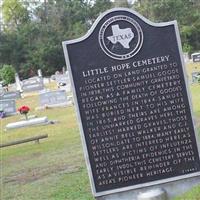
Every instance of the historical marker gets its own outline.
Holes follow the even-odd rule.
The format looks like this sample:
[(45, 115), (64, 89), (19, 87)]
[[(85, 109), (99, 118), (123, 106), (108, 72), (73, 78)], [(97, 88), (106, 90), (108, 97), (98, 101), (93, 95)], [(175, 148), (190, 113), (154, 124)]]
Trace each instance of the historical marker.
[(200, 175), (200, 162), (195, 133), (185, 79), (180, 40), (176, 21), (154, 24), (135, 12), (125, 9), (113, 9), (99, 17), (86, 36), (75, 40), (63, 42), (66, 61), (74, 88), (74, 93), (84, 149), (87, 164), (94, 196), (97, 196), (173, 181)]

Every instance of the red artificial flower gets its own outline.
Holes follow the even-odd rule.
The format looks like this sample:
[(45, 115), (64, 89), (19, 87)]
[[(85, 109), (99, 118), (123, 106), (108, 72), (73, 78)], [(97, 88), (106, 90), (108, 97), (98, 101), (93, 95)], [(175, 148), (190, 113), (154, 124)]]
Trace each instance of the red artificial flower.
[(27, 114), (30, 110), (31, 109), (27, 106), (22, 106), (17, 110), (22, 114)]

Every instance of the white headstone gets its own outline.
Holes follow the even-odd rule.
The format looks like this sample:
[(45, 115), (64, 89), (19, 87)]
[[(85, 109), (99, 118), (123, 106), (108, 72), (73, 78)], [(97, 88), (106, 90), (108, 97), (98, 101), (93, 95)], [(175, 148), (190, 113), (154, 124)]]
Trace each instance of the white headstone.
[(28, 92), (43, 90), (44, 88), (43, 78), (41, 77), (33, 77), (22, 81), (22, 87), (23, 91)]
[(191, 76), (192, 74), (192, 83), (197, 83), (198, 81), (199, 78), (200, 80), (200, 72), (192, 72)]
[(40, 106), (48, 106), (53, 107), (60, 106), (64, 106), (68, 105), (68, 99), (66, 93), (67, 92), (63, 90), (60, 90), (56, 91), (52, 91), (41, 93), (40, 94), (39, 98), (40, 102)]
[(0, 95), (0, 100), (9, 99), (17, 99), (21, 98), (21, 94), (20, 91), (13, 91), (9, 92), (4, 92), (3, 95)]
[(200, 62), (200, 52), (196, 53), (194, 53), (191, 55), (193, 62)]
[(62, 69), (63, 74), (65, 74), (66, 70), (66, 68), (64, 66)]
[(42, 77), (42, 70), (40, 69), (38, 69), (38, 76), (41, 77)]
[(188, 53), (183, 53), (183, 56), (184, 60), (186, 63), (189, 62), (189, 57)]
[(8, 99), (4, 100), (0, 100), (0, 110), (3, 110), (4, 111), (6, 116), (15, 115), (16, 113), (16, 103), (14, 99)]
[(3, 95), (4, 91), (2, 84), (0, 84), (0, 95)]
[(21, 93), (22, 91), (21, 82), (19, 78), (19, 76), (16, 72), (15, 76), (16, 88), (16, 89), (20, 91)]
[(70, 92), (71, 90), (71, 85), (69, 77), (69, 74), (67, 73), (63, 74), (59, 74), (55, 76), (58, 87), (65, 90), (66, 92)]

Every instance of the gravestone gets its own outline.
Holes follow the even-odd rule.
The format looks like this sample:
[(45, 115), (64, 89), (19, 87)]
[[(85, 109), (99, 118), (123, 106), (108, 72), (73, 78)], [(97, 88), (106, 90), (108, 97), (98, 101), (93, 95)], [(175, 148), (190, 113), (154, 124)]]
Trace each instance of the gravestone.
[(198, 79), (200, 79), (200, 72), (192, 72), (191, 76), (192, 74), (192, 83), (198, 83)]
[(38, 77), (42, 77), (42, 70), (40, 69), (38, 69), (37, 73), (38, 71)]
[(65, 74), (66, 72), (66, 68), (64, 66), (62, 69), (62, 73)]
[(12, 92), (19, 91), (21, 90), (17, 90), (17, 88), (16, 83), (11, 83), (13, 84), (9, 84), (9, 90), (8, 91)]
[(65, 92), (70, 92), (71, 90), (71, 86), (68, 72), (64, 73), (66, 74), (59, 74), (55, 75), (55, 77), (57, 84), (59, 88), (64, 89), (67, 91)]
[(22, 90), (25, 92), (30, 92), (37, 91), (45, 89), (44, 88), (43, 78), (41, 77), (33, 77), (22, 81)]
[(12, 91), (10, 92), (5, 92), (1, 95), (0, 96), (0, 100), (9, 99), (16, 99), (14, 100), (21, 98), (21, 94), (20, 91)]
[(51, 79), (49, 78), (43, 78), (44, 85), (45, 84), (49, 84), (51, 81)]
[(64, 83), (66, 84), (69, 83), (69, 76), (66, 74), (58, 74), (56, 75), (55, 76), (55, 77), (57, 84)]
[(3, 95), (4, 91), (2, 84), (0, 84), (0, 95)]
[(15, 73), (15, 79), (16, 89), (20, 91), (21, 93), (22, 91), (21, 81), (20, 81), (18, 73)]
[(4, 100), (0, 100), (0, 110), (3, 110), (4, 111), (6, 116), (15, 115), (16, 113), (16, 103), (14, 99), (8, 99)]
[(68, 101), (66, 93), (67, 92), (63, 90), (60, 90), (56, 91), (52, 91), (41, 93), (39, 96), (40, 106), (48, 106), (53, 107), (60, 106), (64, 106), (68, 105)]
[(65, 57), (72, 83), (84, 152), (91, 184), (93, 195), (103, 200), (117, 200), (122, 199), (131, 200), (135, 199), (139, 193), (151, 188), (161, 187), (165, 189), (170, 197), (180, 194), (193, 185), (200, 182), (200, 161), (192, 115), (191, 106), (186, 83), (186, 76), (182, 54), (180, 38), (176, 21), (161, 23), (153, 23), (131, 10), (119, 8), (110, 10), (101, 15), (96, 21), (89, 32), (84, 37), (74, 40), (63, 42)]
[(200, 52), (198, 53), (194, 53), (191, 55), (193, 62), (200, 62)]

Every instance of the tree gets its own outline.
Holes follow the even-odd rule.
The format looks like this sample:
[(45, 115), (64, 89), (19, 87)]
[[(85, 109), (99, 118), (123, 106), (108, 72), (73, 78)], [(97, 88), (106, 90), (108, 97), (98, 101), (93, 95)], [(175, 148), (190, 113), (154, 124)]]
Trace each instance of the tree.
[(151, 1), (147, 0), (137, 0), (133, 6), (133, 8), (146, 17), (152, 21), (157, 22), (159, 22), (177, 20), (179, 27), (182, 40), (183, 46), (184, 51), (191, 53), (195, 51), (199, 51), (200, 49), (200, 11), (199, 13), (200, 7), (200, 1), (192, 0), (152, 0)]
[(10, 65), (4, 65), (2, 69), (0, 70), (0, 74), (1, 78), (4, 82), (5, 84), (9, 84), (15, 82), (15, 69)]
[[(93, 1), (89, 0), (46, 0), (37, 1), (34, 5), (28, 0), (4, 0), (3, 7), (3, 16), (6, 23), (9, 23), (9, 27), (2, 32), (0, 32), (0, 65), (12, 65), (22, 78), (27, 78), (36, 74), (38, 68), (42, 69), (44, 75), (48, 76), (57, 71), (61, 71), (65, 63), (61, 41), (77, 38), (85, 34), (99, 14), (111, 8), (113, 5), (110, 0), (97, 0)], [(27, 6), (31, 4), (31, 7)]]
[(29, 37), (25, 38), (24, 36), (21, 32), (17, 31), (18, 32), (12, 32), (8, 31), (10, 32), (1, 33), (0, 36), (0, 65), (1, 65), (5, 64), (14, 66), (17, 72), (20, 68), (20, 66), (26, 62), (26, 58), (28, 49), (27, 50), (26, 45), (28, 38)]
[(19, 0), (4, 0), (2, 6), (2, 10), (3, 18), (9, 29), (17, 29), (20, 24), (27, 23), (29, 21), (30, 17), (29, 18), (29, 13), (26, 6)]
[[(88, 1), (72, 0), (61, 0), (57, 1), (49, 1), (38, 6), (34, 13), (35, 19), (34, 23), (37, 30), (31, 39), (31, 43), (34, 43), (27, 49), (31, 50), (28, 52), (27, 59), (28, 57), (26, 64), (21, 67), (20, 74), (28, 76), (29, 71), (36, 71), (36, 69), (41, 68), (45, 75), (50, 75), (56, 71), (61, 71), (63, 66), (65, 66), (65, 62), (61, 43), (62, 41), (77, 38), (85, 34), (88, 29), (93, 21), (97, 18), (100, 13), (110, 8), (111, 8), (111, 2), (108, 0), (96, 0), (94, 4), (92, 4)], [(23, 33), (19, 34), (22, 35)]]
[(125, 7), (129, 8), (131, 6), (128, 2), (127, 0), (115, 0), (114, 2), (114, 6), (117, 7)]

